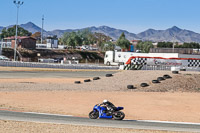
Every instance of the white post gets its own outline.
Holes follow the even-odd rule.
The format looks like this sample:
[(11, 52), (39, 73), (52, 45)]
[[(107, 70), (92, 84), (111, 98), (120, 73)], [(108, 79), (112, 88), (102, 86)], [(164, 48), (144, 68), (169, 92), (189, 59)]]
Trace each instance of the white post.
[(14, 53), (14, 61), (16, 61), (16, 54), (17, 40), (17, 35), (18, 37), (17, 33), (18, 27), (17, 28), (18, 24), (18, 18), (19, 6), (17, 6), (17, 16), (16, 27), (16, 31), (15, 40)]
[(18, 30), (17, 32), (18, 28), (18, 18), (19, 8), (22, 4), (23, 5), (24, 2), (22, 2), (14, 0), (15, 1), (13, 1), (17, 8), (17, 15), (16, 28), (15, 42), (14, 51), (14, 61), (16, 61), (16, 55), (17, 41), (17, 37), (18, 35), (17, 34)]

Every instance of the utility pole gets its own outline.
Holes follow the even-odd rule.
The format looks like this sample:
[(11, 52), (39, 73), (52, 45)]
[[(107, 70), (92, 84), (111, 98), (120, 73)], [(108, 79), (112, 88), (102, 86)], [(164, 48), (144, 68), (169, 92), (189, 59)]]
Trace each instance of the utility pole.
[(18, 28), (18, 20), (19, 8), (22, 4), (23, 5), (24, 2), (14, 0), (13, 3), (16, 5), (17, 9), (17, 15), (16, 28), (15, 42), (14, 53), (14, 61), (16, 61), (16, 55), (17, 41), (17, 37), (18, 35), (17, 34), (18, 30), (17, 32)]
[(44, 14), (42, 17), (42, 23), (41, 36), (41, 44), (43, 44), (43, 30), (44, 26), (43, 28), (44, 24)]
[(173, 37), (173, 54), (174, 52), (175, 40), (175, 34)]

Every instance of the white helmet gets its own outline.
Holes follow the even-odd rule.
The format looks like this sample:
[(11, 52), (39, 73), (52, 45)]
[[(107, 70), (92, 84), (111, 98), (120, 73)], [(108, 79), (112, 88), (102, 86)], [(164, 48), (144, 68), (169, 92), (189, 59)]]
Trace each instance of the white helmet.
[(103, 103), (105, 103), (109, 101), (105, 99), (104, 101), (103, 99)]

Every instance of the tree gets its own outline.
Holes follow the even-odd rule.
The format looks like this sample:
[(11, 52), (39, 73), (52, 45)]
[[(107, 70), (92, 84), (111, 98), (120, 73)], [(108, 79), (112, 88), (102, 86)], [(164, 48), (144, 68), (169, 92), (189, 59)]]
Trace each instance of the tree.
[(111, 38), (110, 37), (105, 35), (106, 34), (100, 33), (96, 33), (95, 31), (94, 36), (96, 41), (95, 41), (97, 44), (98, 48), (100, 48), (101, 52), (103, 50), (104, 46), (105, 43), (110, 42)]
[(41, 32), (36, 32), (30, 36), (34, 38), (37, 40), (38, 44), (39, 43), (41, 39)]
[(71, 47), (83, 45), (88, 45), (92, 44), (97, 43), (98, 48), (102, 48), (103, 50), (104, 44), (104, 43), (108, 42), (112, 39), (110, 37), (105, 35), (101, 33), (92, 33), (89, 29), (85, 29), (80, 31), (74, 32), (68, 32), (64, 33), (63, 37), (60, 40), (64, 45), (73, 46)]
[(117, 41), (116, 44), (122, 48), (123, 49), (129, 49), (130, 42), (125, 38), (125, 36), (124, 32), (123, 32)]
[(139, 42), (136, 46), (137, 49), (141, 50), (141, 52), (145, 53), (149, 53), (151, 47), (152, 49), (154, 47), (152, 43), (153, 42), (148, 41), (144, 42), (140, 41), (142, 42)]
[(114, 51), (115, 47), (115, 44), (111, 42), (106, 42), (104, 45), (104, 46), (103, 50), (106, 51)]
[(78, 36), (76, 32), (72, 32), (70, 33), (66, 32), (66, 34), (65, 32), (62, 38), (61, 37), (61, 42), (66, 45), (74, 47), (77, 46), (81, 45), (82, 41), (80, 37)]
[(158, 42), (157, 47), (160, 48), (172, 48), (173, 47), (173, 43), (171, 42)]
[[(2, 35), (1, 33), (0, 38), (4, 38), (8, 37), (15, 36), (16, 32), (16, 26), (13, 26), (13, 27), (6, 29), (5, 27), (2, 31)], [(32, 33), (26, 30), (19, 26), (18, 27), (18, 33), (17, 31), (19, 37), (20, 36), (31, 36), (32, 34)]]

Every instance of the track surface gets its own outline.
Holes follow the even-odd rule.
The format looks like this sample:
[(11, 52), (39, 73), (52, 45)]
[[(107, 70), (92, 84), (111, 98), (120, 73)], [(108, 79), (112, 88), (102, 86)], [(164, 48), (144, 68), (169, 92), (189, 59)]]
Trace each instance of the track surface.
[(20, 121), (35, 122), (46, 123), (65, 124), (77, 125), (94, 126), (104, 127), (123, 128), (142, 129), (155, 130), (159, 130), (176, 131), (195, 132), (200, 132), (200, 124), (184, 123), (170, 123), (154, 122), (150, 122), (131, 120), (125, 120), (121, 121), (100, 119), (94, 120), (93, 120), (86, 118), (75, 117), (63, 115), (45, 114), (31, 113), (17, 112), (2, 110), (0, 110), (0, 120), (11, 120)]
[(42, 71), (32, 71), (34, 72), (28, 71), (0, 71), (0, 78), (38, 78), (36, 77), (45, 78), (86, 78), (98, 76), (104, 76), (109, 73), (113, 74), (117, 72), (118, 71), (66, 71), (58, 72)]

